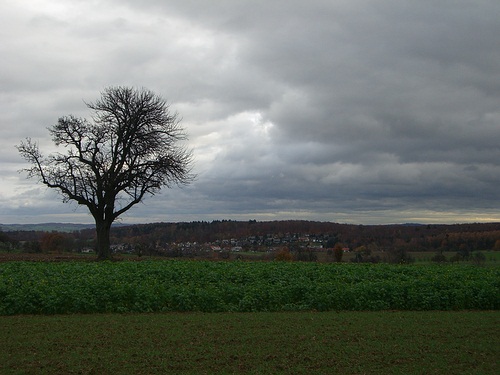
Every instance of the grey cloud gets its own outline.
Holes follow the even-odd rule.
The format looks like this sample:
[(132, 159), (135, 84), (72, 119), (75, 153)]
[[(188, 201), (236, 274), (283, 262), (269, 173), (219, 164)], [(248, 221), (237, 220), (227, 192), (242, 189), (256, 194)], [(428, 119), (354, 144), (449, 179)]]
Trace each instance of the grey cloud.
[(500, 202), (499, 184), (500, 94), (500, 24), (497, 20), (500, 8), (497, 1), (401, 1), (397, 0), (309, 1), (218, 1), (202, 6), (196, 1), (161, 1), (98, 2), (98, 7), (87, 2), (66, 3), (61, 7), (31, 7), (17, 2), (3, 6), (2, 30), (12, 30), (11, 38), (2, 37), (1, 92), (2, 97), (0, 155), (3, 165), (0, 175), (10, 177), (1, 201), (22, 201), (23, 197), (15, 193), (16, 186), (30, 186), (12, 171), (19, 165), (13, 146), (26, 136), (38, 137), (44, 146), (51, 146), (45, 130), (63, 114), (89, 115), (82, 100), (94, 100), (105, 85), (143, 85), (165, 96), (182, 117), (194, 147), (198, 180), (190, 187), (165, 191), (127, 214), (124, 220), (157, 221), (167, 218), (214, 219), (225, 217), (248, 218), (298, 218), (368, 222), (409, 221), (420, 219), (452, 221), (500, 219), (492, 209)]

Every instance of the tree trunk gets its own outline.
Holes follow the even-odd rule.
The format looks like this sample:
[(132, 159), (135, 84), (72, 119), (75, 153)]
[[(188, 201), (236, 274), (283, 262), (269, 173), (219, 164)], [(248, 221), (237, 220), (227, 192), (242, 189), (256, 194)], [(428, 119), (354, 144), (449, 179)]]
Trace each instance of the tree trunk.
[(97, 260), (107, 260), (111, 259), (110, 238), (110, 232), (111, 224), (104, 221), (96, 220), (97, 245), (96, 249), (97, 253)]

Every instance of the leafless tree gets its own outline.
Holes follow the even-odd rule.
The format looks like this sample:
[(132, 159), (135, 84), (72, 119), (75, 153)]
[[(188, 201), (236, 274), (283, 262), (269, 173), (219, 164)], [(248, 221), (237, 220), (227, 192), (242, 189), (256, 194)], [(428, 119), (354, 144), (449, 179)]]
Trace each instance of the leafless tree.
[(191, 173), (192, 153), (181, 144), (188, 138), (182, 127), (177, 113), (172, 113), (166, 101), (161, 97), (148, 90), (125, 87), (109, 87), (104, 90), (99, 100), (86, 104), (93, 114), (90, 121), (72, 116), (59, 117), (58, 123), (49, 129), (54, 144), (66, 148), (65, 153), (54, 153), (44, 158), (37, 143), (28, 138), (17, 147), (24, 159), (31, 163), (31, 167), (23, 171), (28, 171), (28, 177), (36, 177), (49, 188), (55, 188), (62, 194), (64, 203), (73, 200), (88, 208), (95, 221), (97, 237), (97, 258), (102, 260), (111, 258), (110, 243), (110, 231), (112, 223), (122, 214), (141, 201), (145, 196), (157, 193), (161, 188), (191, 183), (195, 175)]

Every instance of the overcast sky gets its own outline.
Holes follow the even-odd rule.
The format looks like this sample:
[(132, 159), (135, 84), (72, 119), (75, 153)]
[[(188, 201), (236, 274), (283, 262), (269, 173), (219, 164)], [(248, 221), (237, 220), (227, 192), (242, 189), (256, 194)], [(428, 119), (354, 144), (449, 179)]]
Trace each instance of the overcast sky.
[(55, 192), (17, 172), (26, 165), (14, 146), (27, 137), (39, 140), (42, 150), (54, 151), (47, 129), (63, 115), (90, 116), (84, 102), (98, 99), (103, 88), (115, 85), (145, 87), (164, 97), (182, 117), (194, 155), (197, 180), (187, 187), (168, 189), (132, 209), (121, 220), (125, 223), (161, 222), (226, 219), (245, 220), (300, 219), (369, 224), (417, 222), (428, 223), (500, 221), (500, 2), (496, 0), (219, 0), (204, 1), (142, 0), (1, 0), (0, 5), (0, 223), (92, 222), (92, 216), (74, 204), (64, 204)]

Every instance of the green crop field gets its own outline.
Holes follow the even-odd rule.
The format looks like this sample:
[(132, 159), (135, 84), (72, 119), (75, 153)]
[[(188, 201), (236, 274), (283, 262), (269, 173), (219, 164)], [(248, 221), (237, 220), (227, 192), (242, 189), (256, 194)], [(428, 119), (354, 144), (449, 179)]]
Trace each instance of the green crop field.
[(215, 312), (286, 311), (398, 310), (497, 310), (500, 306), (500, 269), (496, 267), (481, 267), (469, 265), (400, 265), (378, 264), (330, 264), (289, 262), (221, 262), (199, 261), (143, 261), (139, 262), (66, 262), (58, 263), (36, 262), (11, 262), (0, 264), (0, 315), (30, 314), (106, 313), (189, 311)]
[(401, 265), (377, 264), (341, 264), (282, 262), (149, 261), (110, 262), (8, 262), (0, 264), (0, 324), (0, 374), (11, 374), (267, 374), (443, 374), (497, 374), (499, 369), (500, 275), (498, 267), (483, 267), (463, 264), (447, 265), (425, 264)]

